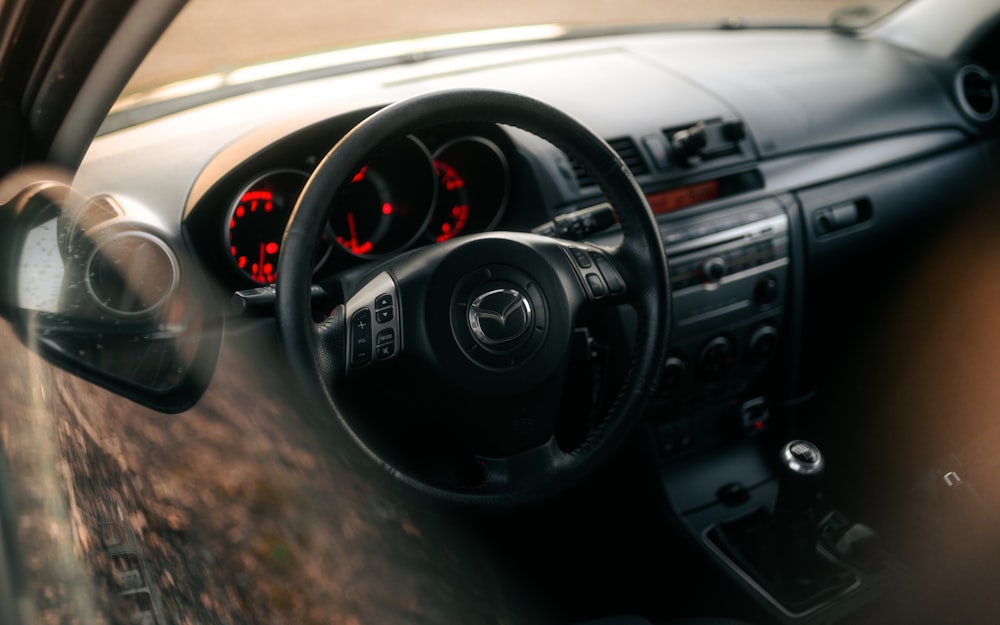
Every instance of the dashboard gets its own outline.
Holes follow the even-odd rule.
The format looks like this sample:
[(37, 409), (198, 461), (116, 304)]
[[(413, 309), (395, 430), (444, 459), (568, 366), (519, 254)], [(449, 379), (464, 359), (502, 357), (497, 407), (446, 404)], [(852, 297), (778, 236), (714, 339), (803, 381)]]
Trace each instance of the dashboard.
[[(964, 112), (968, 106), (953, 86), (965, 65), (925, 64), (876, 41), (854, 40), (836, 34), (766, 31), (727, 34), (724, 48), (714, 45), (718, 35), (679, 33), (551, 43), (532, 48), (446, 59), (416, 66), (380, 69), (368, 75), (290, 85), (282, 96), (269, 92), (238, 97), (108, 134), (93, 144), (76, 182), (84, 192), (103, 193), (117, 171), (172, 171), (169, 177), (134, 176), (134, 182), (116, 180), (115, 192), (126, 203), (138, 202), (175, 235), (182, 231), (208, 266), (234, 288), (271, 283), (282, 226), (310, 172), (330, 148), (359, 121), (386, 102), (418, 92), (460, 84), (524, 91), (562, 108), (587, 123), (622, 155), (664, 222), (749, 198), (800, 190), (968, 145), (990, 125)], [(317, 266), (347, 264), (470, 233), (495, 229), (531, 229), (566, 213), (601, 202), (597, 190), (563, 153), (515, 128), (440, 128), (425, 136), (404, 138), (359, 166), (357, 179), (345, 187), (332, 210)], [(785, 78), (806, 71), (825, 78), (821, 90), (800, 90)], [(737, 81), (722, 69), (737, 54), (746, 70)], [(285, 112), (277, 121), (259, 114), (280, 100)], [(598, 102), (597, 91), (620, 94), (612, 108)], [(803, 50), (800, 57), (774, 62), (789, 47)]]
[[(459, 55), (300, 82), (238, 96), (135, 124), (110, 120), (85, 157), (74, 185), (86, 196), (109, 195), (117, 206), (186, 257), (181, 273), (204, 277), (231, 329), (273, 311), (285, 228), (312, 173), (360, 122), (392, 102), (426, 92), (461, 86), (524, 93), (571, 115), (607, 142), (639, 184), (657, 221), (670, 268), (673, 310), (669, 346), (646, 422), (659, 457), (671, 460), (764, 434), (810, 404), (835, 361), (824, 356), (857, 336), (856, 329), (885, 292), (873, 266), (901, 272), (918, 257), (923, 242), (953, 216), (941, 207), (967, 204), (986, 180), (996, 143), (997, 85), (990, 71), (974, 59), (926, 59), (875, 38), (850, 37), (835, 31), (790, 29), (731, 32), (662, 32), (577, 39)], [(343, 300), (351, 281), (391, 259), (479, 234), (516, 231), (613, 247), (621, 236), (613, 210), (587, 170), (556, 146), (511, 124), (444, 122), (359, 150), (352, 174), (333, 193), (313, 249), (313, 281), (331, 309)], [(626, 312), (606, 323), (608, 335), (631, 332), (633, 321)], [(714, 489), (703, 489), (679, 509), (697, 508)], [(846, 291), (868, 305), (853, 309), (838, 295)]]

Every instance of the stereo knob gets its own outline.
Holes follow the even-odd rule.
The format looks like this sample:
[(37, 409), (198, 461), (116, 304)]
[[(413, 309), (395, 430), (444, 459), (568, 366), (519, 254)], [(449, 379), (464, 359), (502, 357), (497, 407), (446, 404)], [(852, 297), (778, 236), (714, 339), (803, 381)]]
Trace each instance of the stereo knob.
[(718, 256), (713, 256), (703, 261), (701, 269), (703, 275), (706, 281), (711, 282), (717, 282), (723, 278), (727, 272), (727, 266), (725, 260)]
[(725, 336), (719, 336), (710, 340), (701, 350), (698, 362), (701, 373), (708, 379), (716, 379), (722, 377), (735, 362), (735, 350), (733, 342)]
[(666, 359), (661, 376), (661, 385), (664, 390), (670, 390), (678, 385), (687, 372), (687, 363), (682, 359), (675, 356), (671, 356)]
[(777, 301), (780, 294), (780, 289), (777, 279), (773, 276), (769, 274), (760, 278), (754, 288), (753, 294), (754, 302), (761, 307), (769, 306)]
[(748, 342), (748, 352), (750, 360), (752, 364), (760, 364), (768, 360), (773, 353), (777, 345), (779, 333), (778, 329), (772, 325), (767, 324), (759, 327), (752, 333)]

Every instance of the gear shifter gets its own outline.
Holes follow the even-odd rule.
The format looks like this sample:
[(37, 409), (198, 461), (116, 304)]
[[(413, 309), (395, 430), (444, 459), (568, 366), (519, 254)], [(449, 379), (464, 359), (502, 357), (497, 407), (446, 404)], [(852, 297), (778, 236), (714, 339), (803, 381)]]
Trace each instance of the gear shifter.
[(793, 440), (783, 447), (780, 454), (781, 464), (783, 472), (781, 476), (781, 490), (778, 502), (779, 508), (783, 501), (786, 506), (798, 507), (803, 506), (811, 506), (818, 492), (825, 470), (825, 461), (819, 449), (812, 443), (802, 440)]
[(781, 473), (779, 479), (779, 491), (774, 510), (774, 525), (785, 574), (792, 580), (800, 582), (811, 580), (814, 576), (818, 535), (818, 521), (815, 509), (825, 468), (824, 459), (819, 449), (811, 443), (801, 440), (793, 440), (785, 445), (780, 452)]
[(782, 447), (779, 454), (778, 480), (779, 490), (773, 506), (763, 506), (750, 515), (718, 525), (709, 536), (729, 557), (751, 576), (778, 601), (794, 612), (818, 605), (842, 592), (857, 580), (842, 564), (824, 555), (819, 548), (820, 500), (820, 489), (825, 470), (824, 457), (816, 446), (804, 440), (793, 440)]

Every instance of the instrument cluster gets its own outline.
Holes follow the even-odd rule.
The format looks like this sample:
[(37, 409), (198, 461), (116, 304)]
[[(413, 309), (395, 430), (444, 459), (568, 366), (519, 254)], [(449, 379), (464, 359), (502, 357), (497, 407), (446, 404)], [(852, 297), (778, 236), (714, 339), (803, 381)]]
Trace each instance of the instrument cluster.
[[(505, 211), (509, 190), (509, 164), (503, 151), (491, 139), (474, 135), (455, 136), (428, 148), (428, 142), (410, 135), (386, 147), (359, 168), (350, 180), (339, 190), (331, 204), (316, 261), (317, 270), (333, 257), (365, 259), (379, 258), (421, 245), (447, 241), (457, 236), (490, 230), (497, 224)], [(257, 176), (230, 201), (223, 235), (232, 265), (254, 284), (267, 285), (275, 282), (283, 232), (310, 174), (302, 169), (273, 169)]]

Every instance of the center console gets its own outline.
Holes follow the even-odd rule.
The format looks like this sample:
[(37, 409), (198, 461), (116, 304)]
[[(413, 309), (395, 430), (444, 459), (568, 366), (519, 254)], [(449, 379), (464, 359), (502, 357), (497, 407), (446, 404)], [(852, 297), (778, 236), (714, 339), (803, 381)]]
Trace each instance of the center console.
[(771, 381), (772, 366), (786, 337), (785, 323), (792, 278), (790, 271), (790, 223), (785, 199), (768, 198), (665, 224), (662, 234), (670, 268), (673, 293), (673, 313), (670, 355), (664, 364), (660, 386), (650, 416), (658, 452), (665, 455), (706, 447), (714, 447), (722, 441), (757, 435), (769, 429), (770, 409), (767, 388)]
[(646, 420), (647, 433), (672, 518), (704, 549), (705, 553), (778, 622), (799, 625), (837, 622), (879, 596), (896, 572), (873, 530), (848, 518), (823, 496), (825, 464), (821, 450), (804, 440), (783, 441), (788, 409), (796, 397), (788, 376), (796, 368), (796, 300), (794, 271), (796, 205), (792, 197), (774, 196), (665, 222), (662, 235), (670, 266), (674, 301), (670, 354), (664, 365), (660, 387)]

